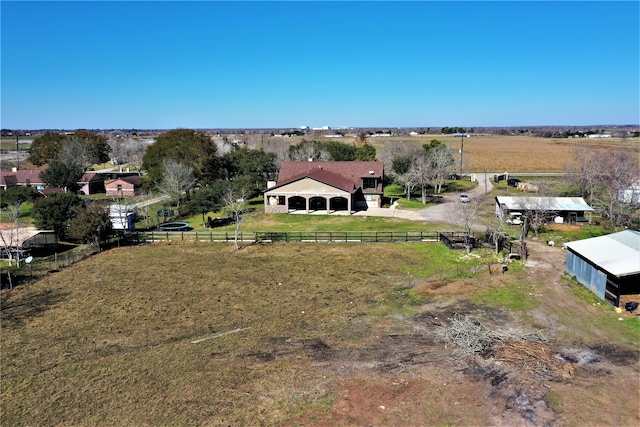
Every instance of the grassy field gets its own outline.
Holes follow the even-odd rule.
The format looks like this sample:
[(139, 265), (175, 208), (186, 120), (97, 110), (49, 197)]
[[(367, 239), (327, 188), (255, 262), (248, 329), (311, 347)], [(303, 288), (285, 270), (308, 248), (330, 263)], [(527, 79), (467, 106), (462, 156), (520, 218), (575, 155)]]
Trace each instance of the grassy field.
[[(234, 252), (231, 245), (173, 242), (109, 250), (25, 286), (0, 291), (2, 335), (0, 413), (3, 425), (287, 425), (394, 425), (526, 425), (528, 421), (491, 418), (503, 405), (507, 414), (536, 391), (545, 397), (532, 403), (553, 407), (558, 425), (638, 425), (640, 321), (631, 315), (616, 313), (567, 276), (559, 283), (563, 254), (559, 248), (533, 248), (533, 264), (513, 263), (507, 275), (489, 276), (486, 265), (502, 261), (488, 252), (449, 251), (443, 244), (255, 244)], [(500, 328), (544, 329), (555, 345), (589, 354), (597, 350), (603, 364), (580, 370), (571, 378), (509, 380), (521, 366), (514, 365), (509, 372), (487, 367), (452, 359), (450, 349), (435, 339), (435, 326), (460, 313), (481, 316), (486, 324), (497, 323)], [(561, 171), (575, 144), (619, 144), (629, 150), (638, 150), (638, 141), (545, 140), (540, 138), (480, 136), (465, 139), (465, 153), (470, 169), (497, 171)], [(259, 200), (241, 229), (267, 231), (392, 231), (442, 229), (442, 224), (424, 224), (393, 218), (343, 216), (263, 215)], [(601, 226), (547, 231), (557, 242), (601, 234)], [(492, 217), (491, 194), (487, 195), (484, 216)], [(199, 214), (185, 220), (195, 226), (203, 220)], [(438, 137), (454, 147), (458, 138)], [(511, 190), (497, 186), (496, 194)]]
[[(359, 425), (354, 420), (322, 424), (341, 397), (336, 386), (364, 369), (368, 378), (384, 381), (385, 373), (364, 368), (384, 361), (386, 367), (413, 366), (409, 371), (424, 369), (424, 364), (409, 361), (422, 354), (438, 355), (444, 347), (414, 343), (415, 332), (410, 323), (418, 321), (431, 303), (441, 308), (444, 301), (436, 295), (468, 294), (494, 318), (502, 309), (513, 315), (539, 309), (544, 297), (528, 279), (522, 264), (514, 265), (506, 282), (486, 275), (485, 266), (492, 256), (469, 257), (438, 244), (283, 244), (253, 245), (234, 252), (229, 245), (185, 244), (158, 244), (109, 250), (28, 286), (2, 292), (2, 425)], [(609, 322), (610, 311), (602, 310), (588, 322), (620, 345), (638, 345), (638, 321)], [(471, 403), (472, 410), (464, 414), (414, 408), (427, 425), (486, 423), (480, 404)], [(597, 340), (589, 327), (579, 323), (574, 309), (565, 321), (575, 325), (576, 332), (564, 331), (564, 340), (574, 344), (577, 332)], [(442, 398), (438, 407), (444, 410), (447, 400), (454, 399), (463, 386), (459, 381), (447, 387), (434, 386)], [(397, 348), (377, 344), (382, 337), (405, 337)], [(379, 425), (409, 425), (397, 416)], [(571, 403), (571, 392), (557, 397), (557, 405)], [(388, 381), (412, 381), (413, 376), (394, 375)], [(436, 364), (440, 372), (452, 359), (444, 359)], [(579, 303), (580, 294), (565, 303)]]
[[(360, 346), (360, 340), (369, 335), (385, 313), (393, 313), (416, 302), (407, 291), (414, 279), (431, 276), (454, 277), (460, 272), (459, 255), (440, 245), (284, 245), (251, 246), (235, 253), (226, 246), (196, 245), (154, 245), (142, 248), (123, 248), (106, 252), (30, 286), (2, 294), (3, 365), (2, 386), (2, 419), (4, 425), (182, 425), (214, 420), (213, 424), (274, 425), (286, 419), (310, 402), (328, 398), (324, 391), (311, 388), (319, 380), (308, 367), (309, 357), (294, 350), (298, 348)], [(239, 329), (243, 330), (195, 344), (191, 342)], [(274, 348), (277, 343), (290, 343), (290, 350)]]

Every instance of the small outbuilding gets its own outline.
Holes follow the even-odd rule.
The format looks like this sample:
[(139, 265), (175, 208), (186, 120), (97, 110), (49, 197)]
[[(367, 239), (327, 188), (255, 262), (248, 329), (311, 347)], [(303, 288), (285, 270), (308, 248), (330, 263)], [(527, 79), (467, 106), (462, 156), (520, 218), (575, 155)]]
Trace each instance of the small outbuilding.
[(515, 213), (522, 215), (526, 215), (531, 212), (537, 212), (546, 214), (549, 220), (561, 218), (560, 222), (572, 224), (589, 222), (589, 215), (595, 210), (588, 205), (582, 197), (550, 197), (528, 196), (498, 196), (494, 199), (496, 203), (495, 208), (497, 216), (504, 219)]
[(626, 230), (621, 232), (598, 237), (571, 242), (565, 245), (567, 250), (566, 261), (566, 271), (599, 297), (617, 307), (620, 305), (620, 295), (640, 294), (640, 231)]

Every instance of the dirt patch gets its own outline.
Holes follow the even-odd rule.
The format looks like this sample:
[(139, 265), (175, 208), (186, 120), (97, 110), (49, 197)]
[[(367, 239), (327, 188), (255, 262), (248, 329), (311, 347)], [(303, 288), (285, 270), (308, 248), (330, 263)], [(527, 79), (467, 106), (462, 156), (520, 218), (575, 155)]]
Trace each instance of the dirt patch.
[[(318, 368), (333, 376), (332, 403), (324, 414), (308, 414), (295, 420), (291, 425), (337, 426), (356, 425), (383, 425), (388, 426), (435, 425), (552, 426), (588, 424), (593, 425), (638, 425), (640, 421), (638, 408), (640, 371), (638, 351), (610, 344), (564, 346), (555, 339), (564, 328), (556, 313), (582, 311), (561, 280), (564, 267), (564, 254), (560, 248), (549, 247), (542, 243), (531, 242), (531, 256), (525, 264), (525, 271), (543, 307), (531, 311), (535, 324), (543, 327), (549, 338), (545, 343), (508, 338), (493, 345), (490, 350), (465, 357), (456, 357), (453, 345), (438, 338), (438, 329), (449, 324), (457, 315), (475, 316), (488, 328), (498, 331), (524, 327), (520, 319), (509, 311), (477, 305), (468, 299), (468, 295), (483, 287), (508, 283), (513, 280), (509, 274), (483, 277), (481, 281), (468, 279), (428, 281), (414, 285), (413, 292), (429, 297), (418, 315), (402, 320), (409, 323), (411, 333), (395, 334), (386, 331), (390, 324), (381, 325), (377, 342), (371, 342), (357, 350), (344, 350), (315, 345), (309, 347)], [(594, 396), (595, 406), (591, 404), (590, 395)], [(595, 307), (586, 307), (600, 313)]]

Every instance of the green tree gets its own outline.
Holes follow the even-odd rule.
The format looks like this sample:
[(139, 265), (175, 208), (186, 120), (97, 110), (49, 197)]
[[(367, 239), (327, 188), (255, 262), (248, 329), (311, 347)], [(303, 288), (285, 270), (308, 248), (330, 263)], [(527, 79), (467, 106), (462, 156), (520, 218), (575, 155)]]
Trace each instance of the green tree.
[(77, 130), (74, 134), (69, 137), (69, 140), (76, 140), (80, 142), (80, 144), (86, 146), (89, 150), (91, 157), (92, 163), (104, 163), (110, 160), (110, 156), (111, 148), (108, 143), (108, 139), (106, 136), (100, 135), (90, 131), (84, 130)]
[(376, 150), (370, 143), (366, 143), (357, 149), (355, 157), (355, 160), (360, 161), (374, 161), (376, 158)]
[(49, 167), (41, 173), (41, 178), (46, 185), (50, 187), (58, 187), (66, 189), (68, 191), (75, 192), (78, 188), (78, 182), (81, 178), (84, 172), (81, 166), (73, 163), (69, 164), (64, 163), (58, 160), (53, 160), (49, 165)]
[(194, 214), (201, 213), (203, 225), (206, 225), (205, 216), (206, 215), (211, 212), (215, 212), (222, 208), (223, 204), (223, 199), (228, 183), (227, 181), (219, 180), (211, 185), (197, 190), (192, 193), (191, 198), (186, 205), (186, 209), (189, 213)]
[(108, 207), (99, 205), (94, 202), (87, 204), (85, 203), (79, 210), (77, 215), (69, 224), (67, 235), (70, 239), (83, 243), (89, 243), (93, 242), (99, 245), (100, 240), (105, 238), (111, 227), (111, 221), (109, 215)]
[(346, 144), (338, 141), (328, 141), (321, 144), (323, 148), (329, 153), (330, 159), (332, 161), (355, 161), (358, 149), (355, 145)]
[(46, 132), (41, 136), (34, 138), (30, 148), (30, 160), (34, 165), (39, 166), (50, 163), (57, 160), (67, 163), (73, 163), (82, 165), (85, 170), (90, 165), (96, 163), (103, 163), (109, 160), (109, 156), (111, 149), (107, 142), (107, 137), (85, 130), (78, 130), (69, 135), (52, 132)]
[(61, 241), (67, 237), (67, 231), (68, 227), (77, 214), (83, 203), (80, 197), (72, 193), (60, 192), (52, 195), (46, 198), (39, 198), (34, 203), (32, 214), (36, 227), (40, 229), (55, 231)]
[(221, 165), (216, 157), (217, 147), (214, 141), (203, 132), (189, 129), (175, 129), (159, 135), (156, 140), (147, 150), (143, 158), (142, 168), (147, 171), (147, 179), (153, 186), (161, 181), (165, 171), (165, 161), (172, 160), (193, 168), (194, 176), (200, 183), (205, 184), (214, 180), (219, 176), (220, 171), (215, 169)]
[(33, 139), (32, 143), (29, 150), (29, 158), (30, 162), (37, 166), (41, 166), (48, 163), (54, 159), (58, 158), (63, 146), (67, 139), (66, 135), (59, 133), (46, 131), (44, 134)]
[(244, 147), (227, 152), (222, 158), (222, 166), (225, 172), (225, 178), (233, 182), (242, 180), (242, 186), (247, 192), (252, 193), (264, 189), (267, 181), (275, 178), (277, 173), (276, 156), (274, 153), (267, 153), (261, 149), (249, 149)]
[(23, 186), (10, 186), (2, 193), (2, 197), (0, 199), (0, 207), (4, 208), (9, 205), (18, 204), (18, 205), (28, 201), (33, 201), (35, 197), (36, 193), (35, 189), (33, 187)]

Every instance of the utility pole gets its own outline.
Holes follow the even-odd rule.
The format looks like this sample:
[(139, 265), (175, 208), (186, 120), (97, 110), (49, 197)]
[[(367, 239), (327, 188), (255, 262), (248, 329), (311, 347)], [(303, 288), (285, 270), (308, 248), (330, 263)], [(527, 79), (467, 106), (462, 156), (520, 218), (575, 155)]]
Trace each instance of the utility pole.
[(20, 162), (19, 140), (19, 136), (17, 132), (16, 133), (16, 171), (19, 170)]
[(461, 133), (461, 139), (460, 158), (460, 179), (462, 178), (463, 170), (463, 159), (464, 141), (464, 133)]

